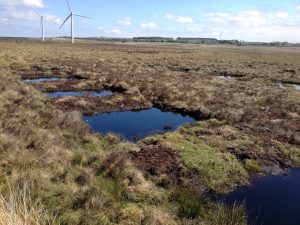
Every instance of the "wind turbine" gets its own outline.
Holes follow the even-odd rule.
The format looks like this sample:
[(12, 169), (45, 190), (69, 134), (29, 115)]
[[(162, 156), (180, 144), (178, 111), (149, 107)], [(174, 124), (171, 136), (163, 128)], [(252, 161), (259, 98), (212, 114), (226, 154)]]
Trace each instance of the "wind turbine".
[(40, 26), (42, 29), (42, 41), (45, 41), (45, 31), (44, 22), (44, 18), (48, 16), (47, 15), (43, 15), (39, 14), (36, 10), (32, 8), (35, 13), (41, 18), (40, 22)]
[(92, 19), (89, 17), (85, 16), (74, 13), (71, 8), (70, 4), (68, 0), (66, 0), (68, 5), (68, 7), (70, 11), (70, 12), (69, 16), (68, 16), (60, 27), (59, 29), (61, 29), (66, 22), (71, 18), (71, 39), (73, 45), (75, 41), (74, 32), (74, 16), (83, 17), (83, 18), (87, 18)]

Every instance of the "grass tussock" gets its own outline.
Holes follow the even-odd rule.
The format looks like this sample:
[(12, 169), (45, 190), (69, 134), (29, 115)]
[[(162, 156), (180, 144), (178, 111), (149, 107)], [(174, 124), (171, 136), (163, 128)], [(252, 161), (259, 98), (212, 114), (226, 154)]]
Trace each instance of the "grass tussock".
[(32, 200), (28, 187), (24, 184), (23, 188), (19, 188), (10, 190), (8, 196), (0, 195), (0, 224), (3, 225), (59, 225), (59, 222), (55, 221), (55, 217), (51, 216), (44, 205), (40, 201), (36, 200)]
[(231, 206), (229, 206), (224, 203), (218, 203), (214, 212), (211, 216), (211, 220), (213, 225), (250, 225), (248, 222), (248, 218), (246, 212), (245, 205), (244, 203), (238, 204), (240, 203), (235, 203)]

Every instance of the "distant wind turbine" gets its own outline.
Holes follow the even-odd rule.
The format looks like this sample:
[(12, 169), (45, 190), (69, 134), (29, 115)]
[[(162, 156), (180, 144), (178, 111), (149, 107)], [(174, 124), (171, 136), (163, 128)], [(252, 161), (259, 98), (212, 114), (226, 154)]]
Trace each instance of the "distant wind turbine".
[(82, 18), (87, 18), (91, 19), (90, 17), (84, 16), (74, 13), (73, 12), (70, 6), (70, 4), (68, 0), (66, 0), (68, 5), (69, 11), (70, 9), (70, 13), (69, 15), (62, 24), (59, 29), (61, 29), (66, 22), (71, 18), (71, 40), (73, 45), (75, 41), (74, 32), (74, 20), (73, 16), (84, 17)]
[(44, 18), (48, 16), (46, 15), (42, 15), (38, 13), (35, 9), (32, 10), (41, 18), (40, 22), (40, 26), (42, 30), (42, 41), (45, 41), (45, 31), (44, 22)]

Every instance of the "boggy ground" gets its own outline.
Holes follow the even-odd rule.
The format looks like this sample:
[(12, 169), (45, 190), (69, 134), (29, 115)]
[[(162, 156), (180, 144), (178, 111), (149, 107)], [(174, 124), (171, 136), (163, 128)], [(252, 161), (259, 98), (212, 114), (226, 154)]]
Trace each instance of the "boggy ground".
[[(71, 45), (56, 43), (43, 44), (31, 42), (16, 43), (10, 42), (1, 42), (1, 64), (5, 71), (2, 84), (13, 89), (16, 93), (13, 98), (7, 93), (2, 96), (4, 102), (1, 128), (5, 137), (12, 135), (12, 140), (19, 139), (22, 145), (3, 157), (2, 170), (15, 171), (11, 177), (20, 180), (22, 173), (29, 173), (26, 180), (33, 181), (37, 196), (42, 198), (49, 209), (55, 211), (58, 205), (62, 207), (59, 211), (60, 220), (67, 224), (97, 224), (90, 213), (95, 211), (98, 218), (109, 223), (130, 224), (167, 224), (166, 221), (182, 224), (227, 224), (221, 212), (231, 215), (229, 211), (204, 200), (203, 194), (208, 192), (223, 193), (234, 189), (237, 185), (246, 184), (251, 175), (276, 174), (288, 167), (298, 165), (300, 161), (300, 92), (293, 89), (281, 89), (271, 84), (275, 80), (290, 82), (300, 82), (300, 53), (295, 49), (216, 47), (189, 45), (179, 45), (103, 44), (95, 43)], [(162, 108), (170, 109), (190, 114), (198, 118), (205, 119), (192, 126), (184, 126), (176, 132), (146, 138), (136, 145), (120, 143), (117, 138), (110, 136), (103, 138), (89, 134), (88, 129), (82, 125), (78, 118), (69, 120), (63, 119), (73, 108), (85, 113), (120, 110), (119, 103), (130, 102), (128, 98), (136, 102), (136, 107), (158, 105)], [(30, 86), (20, 82), (20, 76), (24, 78), (47, 77), (73, 78), (65, 81), (36, 84), (35, 88), (45, 91), (66, 90), (71, 91), (112, 89), (117, 88), (121, 92), (95, 101), (87, 98), (68, 98), (48, 100)], [(36, 162), (32, 170), (22, 170), (26, 164), (23, 159), (13, 161), (19, 151)], [(101, 197), (108, 196), (111, 204), (98, 205), (93, 196)], [(235, 75), (238, 79), (233, 81), (218, 79), (217, 75)], [(45, 172), (45, 159), (53, 163), (54, 170)], [(140, 182), (135, 183), (137, 178), (130, 176), (135, 173), (147, 183)], [(164, 198), (150, 195), (155, 188)], [(64, 143), (59, 153), (50, 150), (57, 147)], [(45, 135), (51, 137), (51, 141), (43, 142)], [(159, 205), (156, 212), (147, 209)], [(43, 180), (42, 185), (38, 185), (37, 177)], [(244, 220), (232, 224), (246, 224)], [(70, 163), (60, 163), (64, 158)], [(43, 157), (51, 153), (53, 158)], [(3, 145), (2, 149), (7, 149), (8, 144)], [(112, 209), (104, 218), (108, 208)], [(41, 136), (40, 128), (46, 134)], [(64, 193), (70, 187), (72, 192)], [(63, 114), (58, 108), (68, 112)], [(53, 129), (61, 131), (53, 134)], [(137, 188), (130, 185), (142, 185)], [(143, 197), (134, 196), (143, 193)], [(101, 207), (103, 215), (98, 212)], [(180, 192), (174, 191), (175, 186)], [(96, 104), (104, 106), (97, 108)], [(138, 172), (144, 171), (143, 176)], [(146, 211), (155, 213), (150, 215)], [(102, 192), (101, 187), (107, 190)]]

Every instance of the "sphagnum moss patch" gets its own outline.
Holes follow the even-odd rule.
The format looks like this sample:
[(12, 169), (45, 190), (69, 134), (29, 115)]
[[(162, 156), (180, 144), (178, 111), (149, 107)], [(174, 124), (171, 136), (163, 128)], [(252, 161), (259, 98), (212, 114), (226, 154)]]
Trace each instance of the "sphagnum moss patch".
[(202, 141), (198, 139), (194, 136), (189, 135), (185, 136), (178, 133), (169, 133), (164, 135), (160, 138), (158, 140), (169, 145), (173, 149), (179, 153), (181, 161), (186, 168), (190, 171), (192, 171), (200, 177), (202, 178), (206, 186), (213, 191), (220, 193), (225, 192), (234, 188), (239, 185), (246, 184), (248, 180), (248, 175), (242, 164), (237, 160), (235, 156), (229, 153), (223, 153), (217, 149), (211, 147), (207, 145)]

